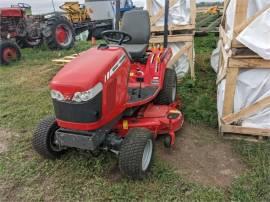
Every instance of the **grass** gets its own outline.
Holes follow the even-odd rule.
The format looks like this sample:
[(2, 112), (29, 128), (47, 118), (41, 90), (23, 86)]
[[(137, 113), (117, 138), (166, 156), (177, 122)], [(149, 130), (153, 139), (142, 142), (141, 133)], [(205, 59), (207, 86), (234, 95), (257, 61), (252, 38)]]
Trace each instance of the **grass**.
[[(52, 106), (49, 95), (48, 84), (59, 68), (52, 63), (51, 59), (74, 53), (89, 48), (88, 43), (82, 42), (76, 46), (76, 50), (51, 52), (44, 47), (40, 49), (23, 49), (23, 60), (6, 67), (0, 67), (0, 128), (10, 131), (14, 134), (11, 139), (8, 152), (0, 154), (0, 201), (105, 201), (109, 200), (116, 201), (137, 201), (141, 200), (150, 201), (270, 201), (270, 144), (259, 144), (235, 143), (235, 152), (238, 152), (250, 167), (249, 171), (241, 176), (229, 189), (225, 190), (212, 187), (205, 187), (185, 180), (164, 162), (160, 161), (157, 156), (152, 174), (145, 180), (136, 182), (123, 178), (118, 178), (117, 159), (110, 153), (101, 154), (98, 158), (94, 158), (86, 152), (78, 151), (71, 151), (60, 160), (54, 161), (48, 161), (39, 157), (31, 148), (31, 138), (33, 130), (40, 119), (44, 116), (52, 113)], [(209, 66), (209, 56), (216, 41), (215, 36), (196, 38), (196, 81), (192, 81), (189, 77), (185, 77), (179, 88), (184, 104), (183, 110), (187, 121), (196, 124), (203, 124), (216, 127), (216, 103), (215, 74)]]
[(212, 127), (217, 127), (216, 96), (216, 84), (215, 82), (216, 78), (216, 74), (210, 66), (210, 56), (212, 51), (216, 44), (216, 39), (212, 34), (208, 37), (198, 38), (195, 39), (195, 46), (196, 58), (195, 62), (196, 76), (196, 80), (191, 80), (190, 77), (185, 77), (180, 85), (178, 89), (184, 104), (183, 109), (185, 116), (190, 123), (197, 124), (204, 124), (208, 125)]

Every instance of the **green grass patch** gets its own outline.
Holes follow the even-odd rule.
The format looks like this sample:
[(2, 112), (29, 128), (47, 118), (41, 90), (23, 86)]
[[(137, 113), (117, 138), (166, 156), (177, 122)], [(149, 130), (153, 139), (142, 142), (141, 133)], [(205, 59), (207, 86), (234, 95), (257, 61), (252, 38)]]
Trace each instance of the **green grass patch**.
[(215, 36), (211, 34), (207, 37), (195, 38), (196, 63), (195, 61), (196, 80), (192, 80), (188, 74), (179, 85), (178, 91), (181, 98), (183, 102), (183, 111), (187, 120), (191, 123), (196, 124), (203, 124), (208, 125), (212, 127), (217, 127), (217, 120), (216, 97), (216, 74), (213, 70), (210, 65), (210, 56), (213, 49), (216, 45), (217, 40)]

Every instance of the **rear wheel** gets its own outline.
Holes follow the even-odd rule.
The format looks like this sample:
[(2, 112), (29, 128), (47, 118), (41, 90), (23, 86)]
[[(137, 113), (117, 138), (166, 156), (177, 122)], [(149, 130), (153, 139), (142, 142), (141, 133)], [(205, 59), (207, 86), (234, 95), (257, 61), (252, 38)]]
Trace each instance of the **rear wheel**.
[(177, 86), (177, 78), (175, 70), (167, 68), (165, 72), (163, 87), (154, 101), (155, 104), (166, 105), (168, 105), (172, 103), (176, 100)]
[(74, 45), (75, 38), (75, 34), (72, 26), (70, 22), (63, 16), (56, 16), (49, 19), (48, 19), (46, 28), (44, 29), (43, 34), (45, 38), (47, 44), (50, 49), (69, 49), (73, 47)]
[(55, 159), (60, 157), (64, 152), (64, 150), (58, 145), (57, 144), (55, 140), (55, 133), (58, 128), (59, 128), (56, 122), (56, 120), (54, 116), (51, 116), (44, 118), (39, 124), (36, 129), (33, 136), (32, 143), (33, 147), (37, 153), (38, 153), (45, 158), (50, 159)]
[(148, 129), (142, 128), (134, 128), (129, 131), (121, 146), (119, 157), (119, 167), (121, 172), (128, 177), (135, 179), (141, 179), (147, 175), (150, 171), (153, 158), (154, 149), (154, 145), (152, 133)]
[(19, 60), (21, 57), (21, 53), (19, 47), (14, 43), (10, 41), (0, 41), (0, 49), (1, 59), (0, 63), (3, 64), (8, 64), (13, 61)]

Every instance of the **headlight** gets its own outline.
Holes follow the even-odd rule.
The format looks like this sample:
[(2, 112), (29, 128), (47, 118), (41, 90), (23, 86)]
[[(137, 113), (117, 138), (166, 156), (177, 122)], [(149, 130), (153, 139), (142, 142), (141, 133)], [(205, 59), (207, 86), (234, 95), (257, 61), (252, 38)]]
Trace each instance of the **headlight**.
[(72, 100), (78, 102), (85, 102), (95, 97), (97, 94), (101, 92), (103, 88), (102, 83), (98, 83), (97, 85), (87, 91), (83, 92), (76, 92), (73, 97)]
[(51, 93), (50, 91), (52, 99), (55, 99), (59, 101), (63, 101), (64, 99), (64, 97), (61, 92), (55, 90), (51, 90)]

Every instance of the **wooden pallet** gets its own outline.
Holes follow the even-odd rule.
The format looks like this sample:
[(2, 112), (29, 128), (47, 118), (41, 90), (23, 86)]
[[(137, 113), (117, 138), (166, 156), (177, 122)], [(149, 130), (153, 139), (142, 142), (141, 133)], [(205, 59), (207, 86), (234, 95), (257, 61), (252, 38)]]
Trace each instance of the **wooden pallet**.
[(56, 59), (52, 60), (52, 62), (59, 66), (63, 66), (68, 63), (70, 62), (78, 56), (80, 54), (73, 54), (73, 55), (62, 57), (64, 58)]
[[(181, 33), (182, 30), (185, 34), (185, 32), (190, 30), (194, 30), (195, 29), (196, 11), (196, 0), (190, 0), (190, 4), (191, 10), (190, 14), (191, 16), (191, 20), (190, 24), (185, 25), (181, 25), (173, 24), (168, 25), (168, 29), (170, 34), (175, 34), (175, 32)], [(160, 7), (162, 8), (154, 15), (152, 11), (153, 0), (147, 0), (147, 10), (148, 10), (150, 15), (151, 31), (152, 33), (155, 32), (158, 34), (162, 34), (163, 30), (164, 30), (164, 26), (157, 26), (155, 25), (157, 21), (164, 17), (165, 9), (164, 7)], [(175, 5), (178, 1), (179, 0), (169, 0), (169, 7), (171, 7)]]
[[(189, 59), (191, 77), (195, 79), (194, 54), (193, 50), (194, 44), (195, 25), (196, 13), (196, 0), (190, 0), (191, 10), (191, 20), (190, 24), (186, 25), (181, 25), (171, 24), (167, 27), (169, 32), (168, 41), (170, 43), (183, 43), (185, 44), (178, 52), (174, 54), (168, 65), (169, 67), (173, 65), (182, 55), (187, 55)], [(147, 8), (149, 12), (150, 16), (151, 28), (151, 37), (150, 42), (151, 46), (162, 46), (164, 38), (164, 26), (155, 26), (155, 23), (160, 19), (164, 17), (165, 10), (163, 6), (155, 15), (152, 14), (152, 10), (153, 0), (147, 0)], [(171, 7), (177, 3), (177, 0), (169, 0), (169, 7)]]
[(221, 37), (223, 38), (223, 42), (227, 44), (231, 48), (244, 48), (245, 46), (238, 41), (236, 39), (239, 34), (248, 26), (260, 15), (268, 9), (270, 8), (270, 5), (266, 8), (262, 10), (257, 13), (252, 17), (248, 19), (247, 20), (248, 1), (241, 0), (237, 0), (236, 3), (236, 9), (234, 26), (233, 39), (228, 38), (225, 33), (226, 33), (226, 11), (228, 7), (231, 0), (225, 0), (224, 5), (224, 10), (222, 18), (221, 23), (220, 29), (219, 29)]
[[(220, 39), (222, 43), (221, 47), (217, 85), (224, 79), (226, 79), (225, 92), (224, 99), (223, 114), (219, 121), (220, 132), (224, 137), (228, 137), (236, 139), (246, 139), (261, 140), (270, 138), (270, 129), (253, 128), (243, 127), (241, 125), (241, 121), (246, 118), (250, 117), (266, 108), (270, 108), (270, 96), (266, 97), (263, 99), (242, 109), (238, 112), (233, 112), (234, 104), (234, 99), (238, 76), (241, 69), (270, 69), (270, 60), (265, 60), (238, 42), (236, 38), (240, 32), (252, 22), (259, 15), (264, 11), (261, 11), (249, 20), (246, 20), (247, 5), (247, 1), (237, 0), (236, 5), (236, 12), (234, 30), (234, 35), (232, 40), (228, 39), (225, 33), (224, 21), (227, 19), (223, 16), (223, 21), (220, 27)], [(229, 1), (229, 0), (225, 2), (225, 14)], [(231, 48), (227, 48), (229, 43)], [(227, 46), (225, 50), (225, 45)]]
[[(255, 133), (254, 130), (254, 128), (246, 128), (237, 126), (233, 126), (229, 125), (230, 126), (226, 126), (222, 127), (222, 131), (220, 133), (224, 139), (231, 140), (235, 140), (242, 141), (242, 140), (250, 142), (263, 142), (270, 139), (270, 137), (257, 135), (257, 131), (261, 131), (265, 129), (256, 129)], [(243, 130), (249, 130), (245, 132), (249, 134), (244, 134)], [(240, 133), (236, 133), (239, 131), (240, 129)], [(249, 133), (252, 131), (253, 131), (253, 133)]]

